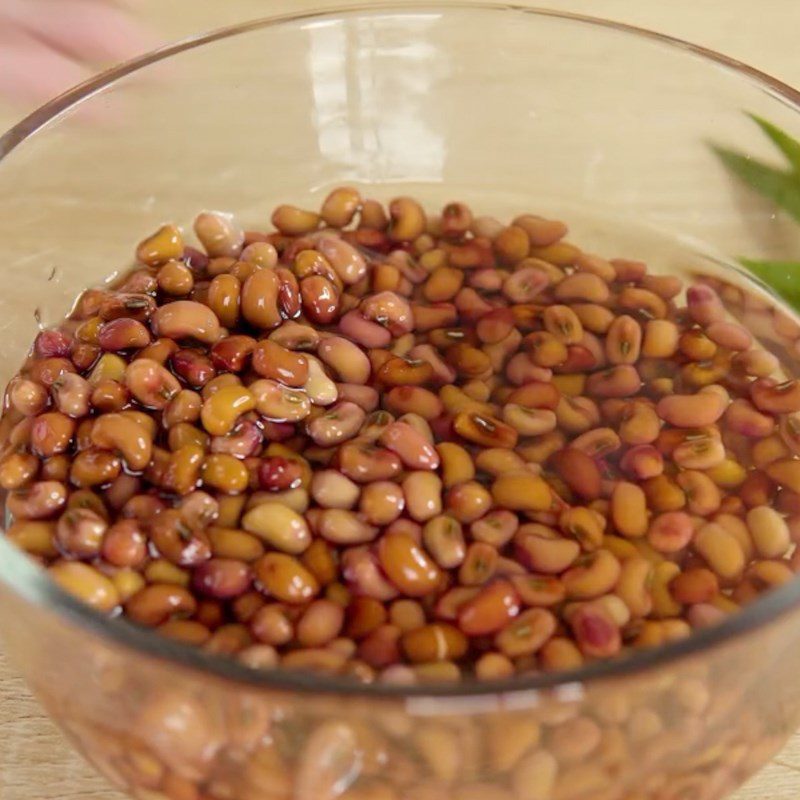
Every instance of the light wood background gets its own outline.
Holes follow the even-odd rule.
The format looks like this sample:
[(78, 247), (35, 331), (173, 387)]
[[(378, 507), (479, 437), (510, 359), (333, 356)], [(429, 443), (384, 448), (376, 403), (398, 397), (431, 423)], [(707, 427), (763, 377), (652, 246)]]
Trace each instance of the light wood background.
[[(797, 49), (797, 32), (800, 21), (800, 4), (795, 0), (705, 0), (674, 0), (656, 3), (633, 0), (541, 0), (541, 5), (615, 19), (668, 33), (721, 51), (760, 68), (793, 85), (800, 85), (800, 56)], [(74, 754), (57, 730), (43, 714), (0, 649), (0, 800), (124, 800)], [(289, 0), (136, 0), (130, 5), (164, 39), (173, 39), (243, 20), (280, 12), (310, 8), (331, 8), (338, 4), (332, 0)], [(798, 733), (779, 757), (730, 800), (796, 800), (800, 795), (800, 737)], [(4, 130), (29, 109), (11, 108), (0, 104), (0, 130)]]

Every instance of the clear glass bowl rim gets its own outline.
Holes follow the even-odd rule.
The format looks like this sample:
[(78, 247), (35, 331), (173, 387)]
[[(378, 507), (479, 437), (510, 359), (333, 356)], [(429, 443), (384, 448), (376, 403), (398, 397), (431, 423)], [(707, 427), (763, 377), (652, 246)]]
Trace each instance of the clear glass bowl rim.
[[(574, 670), (492, 681), (426, 685), (413, 687), (358, 683), (349, 679), (281, 670), (259, 671), (243, 666), (232, 658), (206, 653), (197, 648), (161, 637), (120, 618), (108, 618), (56, 587), (43, 570), (0, 535), (0, 580), (16, 595), (44, 611), (51, 612), (112, 645), (117, 645), (159, 661), (247, 688), (312, 694), (332, 694), (400, 700), (413, 697), (438, 698), (465, 698), (492, 695), (503, 696), (568, 687), (612, 679), (624, 679), (730, 642), (774, 621), (800, 606), (800, 577), (775, 590), (715, 627), (699, 630), (686, 639), (633, 653), (617, 660), (599, 661)], [(443, 15), (464, 10), (489, 13), (516, 13), (613, 31), (641, 40), (648, 40), (729, 70), (800, 114), (800, 92), (776, 78), (734, 58), (681, 39), (625, 23), (565, 11), (480, 0), (456, 0), (445, 5), (417, 0), (377, 6), (362, 2), (326, 9), (272, 15), (193, 36), (163, 47), (100, 73), (44, 104), (0, 136), (0, 160), (66, 112), (130, 74), (181, 53), (220, 40), (273, 26), (361, 13), (374, 16), (425, 12)]]

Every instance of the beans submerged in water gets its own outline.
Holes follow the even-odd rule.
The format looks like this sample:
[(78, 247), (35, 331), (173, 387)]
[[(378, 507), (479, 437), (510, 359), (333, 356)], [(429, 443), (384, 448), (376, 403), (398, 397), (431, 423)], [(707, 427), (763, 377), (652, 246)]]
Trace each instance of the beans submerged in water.
[[(272, 217), (277, 233), (246, 232), (229, 214), (204, 211), (194, 225), (206, 253), (185, 246), (178, 228), (166, 225), (139, 245), (137, 270), (114, 287), (86, 291), (63, 326), (39, 334), (27, 362), (8, 388), (0, 467), (15, 542), (45, 564), (58, 584), (97, 608), (233, 657), (256, 669), (309, 669), (390, 682), (469, 678), (481, 680), (570, 666), (660, 643), (721, 618), (791, 575), (800, 489), (800, 387), (726, 310), (726, 298), (708, 281), (685, 287), (677, 277), (650, 274), (644, 264), (585, 253), (567, 241), (564, 223), (522, 213), (509, 226), (452, 202), (436, 217), (408, 196), (386, 206), (341, 186), (315, 211), (282, 204)], [(575, 735), (552, 743), (567, 762), (597, 744), (593, 722), (573, 720)], [(519, 763), (519, 771), (552, 769), (545, 751)], [(348, 734), (330, 729), (312, 743), (323, 750)], [(430, 747), (446, 747), (444, 731), (431, 728)]]

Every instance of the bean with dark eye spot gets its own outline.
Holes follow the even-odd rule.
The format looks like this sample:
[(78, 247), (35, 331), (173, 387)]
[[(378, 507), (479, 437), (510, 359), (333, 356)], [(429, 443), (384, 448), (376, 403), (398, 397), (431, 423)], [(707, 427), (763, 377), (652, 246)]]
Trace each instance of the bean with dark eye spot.
[(153, 409), (163, 409), (180, 390), (180, 385), (177, 379), (161, 365), (154, 361), (147, 359), (139, 359), (130, 363), (126, 369), (124, 379), (126, 387), (135, 398), (145, 407)]
[(254, 455), (258, 452), (263, 440), (263, 433), (257, 424), (253, 420), (241, 419), (226, 435), (212, 436), (210, 444), (211, 453), (224, 453), (240, 458), (246, 458)]
[(414, 328), (414, 317), (409, 302), (404, 298), (393, 292), (385, 291), (373, 295), (362, 301), (359, 310), (364, 318), (375, 322), (384, 327), (394, 336), (399, 336), (411, 332)]
[(313, 418), (306, 426), (308, 434), (318, 446), (329, 447), (351, 439), (357, 434), (367, 415), (362, 408), (354, 403), (345, 401), (336, 404), (328, 409), (322, 414)]
[(179, 511), (175, 509), (168, 509), (160, 512), (152, 521), (149, 526), (149, 532), (152, 543), (161, 555), (173, 564), (183, 567), (191, 567), (199, 565), (211, 558), (211, 546), (207, 534), (200, 529), (191, 529), (182, 518)]

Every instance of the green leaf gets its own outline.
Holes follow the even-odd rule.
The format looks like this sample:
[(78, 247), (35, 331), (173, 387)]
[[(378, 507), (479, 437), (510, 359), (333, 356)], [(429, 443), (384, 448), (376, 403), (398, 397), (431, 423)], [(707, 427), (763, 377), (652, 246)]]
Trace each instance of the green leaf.
[(791, 214), (796, 220), (800, 221), (800, 177), (793, 172), (780, 170), (724, 147), (712, 145), (714, 151), (725, 165), (742, 180)]
[(740, 262), (798, 311), (800, 311), (800, 262), (786, 261), (756, 260), (741, 257)]
[(749, 115), (753, 120), (771, 140), (784, 155), (795, 173), (800, 177), (800, 141), (795, 139), (772, 123), (757, 115), (750, 113)]

